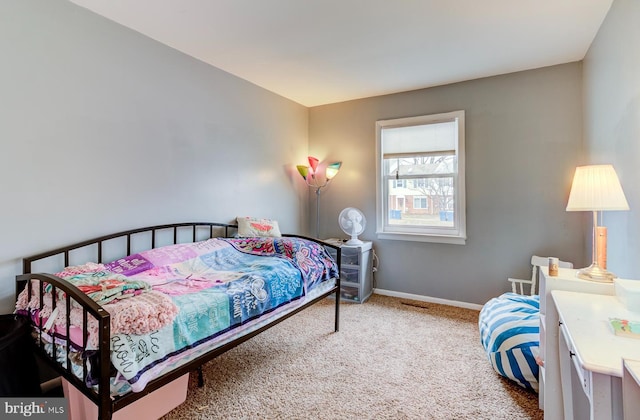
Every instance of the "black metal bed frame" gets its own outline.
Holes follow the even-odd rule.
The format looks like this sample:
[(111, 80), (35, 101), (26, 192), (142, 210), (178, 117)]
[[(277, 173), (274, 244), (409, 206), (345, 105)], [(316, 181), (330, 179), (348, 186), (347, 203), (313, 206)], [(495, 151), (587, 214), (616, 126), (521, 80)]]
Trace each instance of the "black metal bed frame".
[[(132, 236), (145, 233), (151, 236), (150, 250), (156, 248), (157, 234), (169, 230), (173, 230), (173, 244), (178, 244), (178, 233), (185, 229), (192, 229), (191, 242), (196, 242), (197, 234), (204, 228), (210, 229), (206, 239), (217, 237), (230, 237), (229, 232), (237, 229), (237, 225), (206, 222), (187, 222), (174, 224), (159, 225), (129, 230), (99, 237), (34, 255), (23, 259), (23, 274), (16, 276), (16, 297), (33, 280), (39, 280), (39, 286), (36, 291), (41, 298), (44, 293), (44, 282), (52, 286), (52, 296), (56, 296), (57, 290), (63, 291), (66, 297), (66, 332), (65, 337), (67, 353), (73, 345), (70, 338), (70, 319), (71, 299), (76, 302), (83, 308), (83, 344), (88, 342), (88, 316), (93, 317), (97, 321), (99, 334), (97, 355), (99, 374), (97, 391), (85, 385), (88, 372), (87, 361), (83, 360), (83, 379), (78, 379), (72, 371), (70, 358), (66, 356), (66, 364), (57, 363), (56, 345), (52, 346), (52, 356), (46, 353), (42, 336), (42, 328), (38, 328), (38, 342), (37, 351), (45, 361), (88, 398), (98, 406), (98, 415), (100, 420), (111, 419), (112, 414), (189, 372), (198, 369), (201, 378), (201, 365), (220, 355), (328, 296), (335, 294), (335, 333), (339, 330), (340, 281), (338, 276), (334, 286), (317, 297), (280, 316), (258, 329), (242, 335), (228, 343), (213, 349), (193, 360), (149, 382), (142, 392), (130, 392), (121, 396), (110, 397), (110, 343), (111, 337), (109, 313), (75, 286), (59, 277), (49, 274), (31, 272), (33, 263), (46, 258), (64, 256), (64, 267), (70, 266), (70, 251), (97, 245), (96, 260), (92, 262), (103, 263), (103, 243), (115, 239), (126, 238), (126, 255), (131, 255)], [(337, 265), (341, 266), (341, 256), (340, 247), (310, 237), (285, 234), (286, 237), (297, 237), (314, 241), (337, 251)], [(30, 302), (34, 287), (28, 287), (28, 298)], [(52, 311), (56, 306), (56, 299), (52, 299)], [(42, 310), (44, 299), (40, 298), (40, 310)], [(221, 231), (224, 235), (213, 235)]]

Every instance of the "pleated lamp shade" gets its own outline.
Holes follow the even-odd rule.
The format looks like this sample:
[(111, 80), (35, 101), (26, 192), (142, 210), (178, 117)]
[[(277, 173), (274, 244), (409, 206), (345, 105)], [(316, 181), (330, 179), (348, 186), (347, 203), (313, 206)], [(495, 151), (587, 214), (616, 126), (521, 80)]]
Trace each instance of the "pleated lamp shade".
[(575, 172), (566, 210), (567, 211), (606, 211), (629, 210), (629, 206), (621, 186), (617, 175), (612, 165), (591, 165), (577, 167)]

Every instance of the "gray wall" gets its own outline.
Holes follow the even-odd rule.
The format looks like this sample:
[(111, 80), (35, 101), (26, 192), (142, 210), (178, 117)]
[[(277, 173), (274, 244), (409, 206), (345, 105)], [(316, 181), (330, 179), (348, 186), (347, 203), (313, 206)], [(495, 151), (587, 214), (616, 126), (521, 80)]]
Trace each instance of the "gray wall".
[[(532, 254), (558, 256), (579, 266), (585, 262), (581, 213), (566, 213), (565, 208), (574, 168), (579, 161), (582, 144), (582, 63), (580, 62), (404, 93), (358, 100), (311, 108), (309, 119), (309, 152), (321, 158), (341, 159), (344, 163), (341, 171), (321, 198), (321, 237), (344, 236), (336, 222), (341, 208), (352, 206), (362, 209), (367, 217), (367, 226), (362, 238), (372, 240), (380, 261), (380, 268), (376, 275), (377, 288), (444, 299), (481, 304), (509, 289), (507, 277), (529, 278), (530, 274), (530, 258)], [(454, 110), (466, 110), (466, 188), (468, 240), (466, 246), (382, 240), (375, 239), (375, 120), (445, 112)]]
[[(284, 231), (307, 233), (314, 231), (315, 195), (309, 194), (293, 168), (310, 153), (326, 161), (343, 160), (343, 169), (321, 196), (321, 237), (343, 236), (337, 225), (338, 212), (347, 205), (363, 209), (369, 222), (363, 238), (374, 240), (381, 263), (376, 279), (378, 288), (480, 304), (506, 290), (508, 276), (527, 277), (530, 254), (555, 255), (581, 266), (589, 260), (589, 217), (563, 211), (575, 165), (610, 161), (616, 166), (633, 211), (605, 214), (605, 223), (609, 228), (609, 264), (621, 276), (640, 278), (632, 258), (638, 251), (638, 193), (631, 188), (640, 174), (638, 167), (640, 71), (640, 53), (633, 47), (640, 37), (636, 23), (640, 17), (638, 1), (616, 0), (583, 65), (575, 63), (417, 91), (317, 107), (310, 110), (198, 61), (63, 0), (5, 0), (0, 3), (0, 93), (0, 313), (12, 311), (13, 277), (20, 271), (20, 257), (97, 235), (150, 224), (189, 220), (232, 221), (237, 214), (278, 218)], [(466, 110), (468, 242), (465, 246), (376, 240), (374, 233), (375, 207), (375, 120), (459, 110)]]
[(239, 214), (278, 218), (284, 232), (302, 232), (307, 223), (307, 192), (293, 166), (307, 156), (308, 109), (185, 55), (63, 0), (3, 0), (0, 4), (0, 205), (0, 314), (13, 311), (14, 277), (19, 271), (21, 257), (102, 234), (154, 224), (196, 220), (230, 222)]
[[(640, 279), (640, 266), (637, 259), (640, 254), (640, 190), (637, 185), (640, 180), (640, 48), (640, 3), (636, 0), (615, 0), (584, 60), (584, 114), (585, 148), (588, 154), (583, 163), (612, 163), (616, 169), (631, 210), (623, 212), (604, 212), (604, 224), (608, 229), (608, 269), (623, 278)], [(585, 230), (589, 231), (591, 224), (585, 223)]]

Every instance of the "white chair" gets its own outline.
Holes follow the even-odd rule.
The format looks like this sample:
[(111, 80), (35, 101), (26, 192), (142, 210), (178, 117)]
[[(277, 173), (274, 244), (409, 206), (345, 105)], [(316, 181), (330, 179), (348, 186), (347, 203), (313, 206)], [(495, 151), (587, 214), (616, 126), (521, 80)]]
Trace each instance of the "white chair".
[[(511, 282), (513, 293), (517, 293), (524, 295), (525, 284), (530, 285), (530, 295), (534, 295), (536, 292), (536, 288), (539, 271), (539, 266), (548, 266), (549, 257), (534, 256), (531, 257), (532, 271), (532, 276), (530, 280), (512, 278), (508, 278), (508, 281)], [(559, 268), (573, 268), (573, 264), (569, 262), (559, 261)]]

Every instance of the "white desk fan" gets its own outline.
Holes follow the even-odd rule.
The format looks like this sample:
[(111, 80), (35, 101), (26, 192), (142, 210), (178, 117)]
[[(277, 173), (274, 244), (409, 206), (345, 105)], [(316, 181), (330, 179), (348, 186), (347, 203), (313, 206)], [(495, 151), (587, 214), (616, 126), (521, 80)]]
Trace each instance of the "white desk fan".
[(358, 235), (364, 231), (366, 224), (366, 220), (364, 214), (358, 208), (348, 207), (342, 210), (338, 218), (339, 225), (344, 232), (351, 237), (345, 244), (348, 245), (359, 245), (364, 243), (358, 239)]

